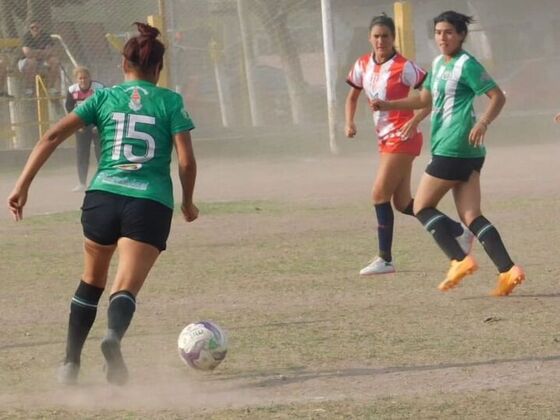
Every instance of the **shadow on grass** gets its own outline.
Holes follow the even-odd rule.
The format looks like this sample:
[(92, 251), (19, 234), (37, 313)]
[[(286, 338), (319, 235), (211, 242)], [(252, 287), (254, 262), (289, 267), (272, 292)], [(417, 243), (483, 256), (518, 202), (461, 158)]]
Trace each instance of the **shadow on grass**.
[[(241, 386), (245, 388), (262, 387), (273, 387), (287, 385), (295, 383), (303, 383), (307, 381), (316, 379), (343, 378), (374, 376), (406, 372), (418, 372), (433, 371), (449, 369), (478, 367), (514, 363), (537, 362), (545, 362), (560, 361), (560, 355), (552, 355), (550, 356), (514, 358), (504, 359), (491, 359), (486, 361), (457, 363), (447, 363), (419, 366), (398, 366), (382, 368), (352, 368), (335, 370), (315, 371), (310, 372), (303, 370), (292, 369), (285, 371), (279, 371), (267, 373), (258, 373), (243, 375), (237, 375), (227, 378), (221, 377), (220, 380), (227, 379), (254, 379), (258, 381)], [(265, 378), (265, 376), (275, 375), (271, 378)], [(259, 380), (259, 377), (264, 377)]]
[(560, 293), (551, 293), (547, 294), (516, 294), (507, 296), (499, 297), (495, 297), (490, 295), (474, 296), (459, 298), (462, 300), (490, 299), (498, 301), (505, 299), (511, 300), (519, 298), (523, 299), (526, 298), (560, 298)]

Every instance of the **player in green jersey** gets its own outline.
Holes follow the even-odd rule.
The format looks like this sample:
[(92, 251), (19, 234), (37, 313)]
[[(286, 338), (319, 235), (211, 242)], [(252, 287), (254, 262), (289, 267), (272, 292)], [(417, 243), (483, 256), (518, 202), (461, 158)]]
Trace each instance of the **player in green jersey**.
[[(419, 96), (395, 101), (372, 101), (374, 109), (386, 110), (399, 109), (420, 109), (432, 105), (431, 159), (421, 180), (415, 197), (414, 212), (417, 218), (432, 235), (440, 247), (451, 260), (451, 266), (444, 281), (439, 286), (440, 290), (445, 291), (457, 286), (465, 276), (473, 273), (478, 267), (473, 257), (465, 254), (449, 230), (446, 215), (435, 208), (445, 194), (452, 190), (455, 203), (460, 218), (476, 236), (498, 269), (498, 284), (492, 293), (495, 297), (509, 295), (525, 278), (525, 272), (512, 261), (497, 230), (481, 213), (480, 174), (486, 153), (484, 141), (489, 125), (499, 114), (505, 102), (504, 94), (478, 61), (462, 48), (472, 18), (453, 11), (447, 11), (434, 18), (435, 41), (441, 52), (434, 62)], [(484, 94), (489, 98), (489, 103), (481, 117), (477, 120), (474, 113), (473, 104), (475, 97)]]
[(77, 382), (82, 348), (95, 319), (98, 303), (107, 283), (109, 264), (116, 249), (119, 255), (118, 268), (112, 285), (108, 310), (108, 330), (100, 346), (106, 361), (106, 374), (108, 382), (121, 385), (127, 382), (128, 372), (121, 353), (121, 341), (132, 319), (136, 305), (136, 297), (158, 256), (165, 248), (170, 229), (174, 202), (170, 174), (171, 153), (174, 146), (177, 154), (182, 196), (181, 210), (186, 221), (191, 222), (198, 217), (198, 209), (193, 203), (193, 193), (196, 175), (196, 165), (190, 134), (194, 126), (184, 107), (181, 96), (169, 90), (156, 86), (163, 64), (164, 46), (157, 38), (159, 31), (148, 25), (136, 22), (140, 34), (128, 40), (123, 49), (123, 67), (125, 82), (112, 88), (99, 91), (47, 131), (34, 148), (8, 200), (8, 206), (16, 221), (21, 219), (31, 181), (58, 145), (82, 127), (95, 123), (99, 130), (101, 145), (101, 157), (97, 173), (86, 193), (82, 209), (82, 225), (85, 238), (84, 251), (84, 269), (81, 280), (71, 301), (65, 361), (58, 371), (58, 380), (66, 385)]

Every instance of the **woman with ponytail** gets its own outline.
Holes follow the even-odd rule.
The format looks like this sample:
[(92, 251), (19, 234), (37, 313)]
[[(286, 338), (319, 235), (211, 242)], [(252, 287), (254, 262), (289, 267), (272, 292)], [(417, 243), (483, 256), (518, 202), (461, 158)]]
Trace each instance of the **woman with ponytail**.
[[(477, 270), (478, 266), (472, 255), (467, 255), (454, 238), (446, 222), (447, 216), (436, 208), (441, 199), (451, 190), (459, 216), (477, 238), (498, 270), (498, 280), (496, 288), (490, 293), (494, 296), (507, 296), (526, 278), (523, 269), (512, 261), (497, 230), (491, 222), (481, 214), (481, 200), (480, 176), (486, 153), (484, 143), (489, 126), (498, 116), (505, 103), (504, 94), (476, 58), (462, 48), (468, 33), (468, 26), (472, 21), (471, 17), (452, 11), (447, 11), (434, 18), (435, 41), (442, 54), (433, 60), (432, 68), (423, 84), (423, 88), (419, 97), (388, 101), (373, 100), (372, 107), (379, 110), (421, 109), (432, 105), (431, 159), (420, 182), (415, 198), (414, 215), (432, 235), (438, 245), (452, 262), (447, 275), (438, 287), (443, 292), (458, 286), (463, 279)], [(479, 118), (475, 117), (473, 105), (475, 97), (484, 94), (489, 100), (485, 110)]]
[(85, 195), (81, 219), (84, 236), (84, 269), (77, 289), (71, 300), (65, 359), (58, 372), (58, 380), (64, 384), (75, 384), (78, 377), (82, 348), (95, 319), (99, 300), (107, 284), (109, 267), (113, 254), (118, 250), (119, 258), (117, 270), (111, 287), (108, 311), (108, 328), (100, 346), (106, 362), (106, 377), (110, 383), (121, 385), (127, 382), (128, 373), (121, 351), (121, 341), (132, 319), (136, 306), (136, 297), (161, 251), (165, 250), (170, 228), (174, 205), (170, 166), (172, 150), (177, 154), (179, 178), (182, 186), (181, 209), (184, 219), (189, 223), (198, 217), (198, 210), (192, 201), (197, 169), (189, 131), (195, 127), (184, 107), (181, 96), (167, 89), (156, 86), (162, 69), (165, 47), (157, 38), (160, 31), (148, 25), (136, 22), (139, 34), (128, 40), (123, 49), (122, 65), (125, 81), (111, 88), (100, 90), (49, 129), (33, 150), (8, 200), (8, 206), (16, 221), (21, 220), (32, 180), (56, 148), (79, 129), (92, 124), (98, 126), (102, 151), (98, 169)]

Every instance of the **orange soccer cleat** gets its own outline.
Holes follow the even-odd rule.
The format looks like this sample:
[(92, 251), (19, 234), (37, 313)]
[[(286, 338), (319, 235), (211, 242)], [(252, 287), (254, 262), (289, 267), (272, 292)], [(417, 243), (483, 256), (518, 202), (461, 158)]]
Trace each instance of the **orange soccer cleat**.
[(509, 295), (517, 285), (521, 284), (525, 279), (525, 274), (522, 268), (516, 265), (514, 265), (509, 271), (502, 273), (498, 274), (498, 282), (497, 286), (491, 293), (491, 295), (496, 297)]
[(447, 274), (446, 279), (437, 287), (441, 291), (446, 291), (455, 287), (461, 282), (464, 277), (473, 273), (478, 269), (478, 265), (472, 256), (468, 255), (464, 259), (460, 261), (454, 260), (451, 261), (451, 266)]

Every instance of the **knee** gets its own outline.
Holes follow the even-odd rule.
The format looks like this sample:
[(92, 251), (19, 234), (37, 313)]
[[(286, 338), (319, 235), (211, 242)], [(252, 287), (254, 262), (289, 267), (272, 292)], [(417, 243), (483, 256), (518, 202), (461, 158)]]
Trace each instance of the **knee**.
[(385, 189), (382, 185), (376, 184), (375, 184), (372, 191), (372, 196), (371, 196), (373, 204), (379, 204), (390, 201), (391, 197), (391, 196)]
[(36, 59), (32, 58), (27, 58), (24, 63), (22, 69), (23, 74), (28, 74), (35, 73), (37, 68), (37, 63)]

